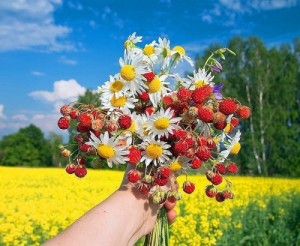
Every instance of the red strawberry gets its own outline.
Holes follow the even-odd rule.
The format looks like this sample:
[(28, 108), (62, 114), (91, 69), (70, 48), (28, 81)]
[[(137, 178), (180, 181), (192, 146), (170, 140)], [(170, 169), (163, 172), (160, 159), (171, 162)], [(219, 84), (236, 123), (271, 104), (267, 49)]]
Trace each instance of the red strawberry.
[(149, 72), (142, 75), (146, 78), (147, 82), (151, 82), (155, 77), (155, 76), (154, 72)]
[(222, 193), (225, 199), (233, 199), (233, 193), (232, 192), (228, 190), (224, 190)]
[(191, 168), (193, 169), (197, 169), (201, 167), (202, 163), (202, 162), (199, 158), (195, 157), (194, 157), (191, 163)]
[(237, 105), (233, 99), (225, 99), (219, 103), (219, 111), (226, 115), (229, 115), (234, 113), (237, 109)]
[(122, 115), (120, 118), (119, 116), (118, 123), (121, 129), (128, 129), (131, 125), (132, 121), (130, 116), (126, 115)]
[(214, 166), (216, 171), (217, 171), (221, 174), (223, 175), (226, 174), (227, 170), (226, 172), (226, 168), (224, 164), (220, 163), (219, 163)]
[(149, 94), (146, 92), (143, 92), (137, 96), (139, 97), (141, 101), (145, 102), (149, 101)]
[(141, 151), (136, 148), (132, 146), (129, 150), (129, 153), (127, 157), (130, 159), (127, 162), (130, 164), (136, 165), (138, 162), (139, 164), (139, 162), (141, 158)]
[(213, 150), (216, 146), (216, 144), (213, 139), (214, 138), (208, 137), (207, 140), (207, 147), (209, 150)]
[(154, 181), (157, 185), (162, 186), (166, 185), (167, 184), (169, 180), (166, 178), (164, 178), (156, 177)]
[(212, 185), (208, 185), (207, 187), (206, 185), (205, 191), (206, 195), (211, 198), (215, 197), (217, 193), (217, 191), (216, 187)]
[(194, 102), (197, 103), (202, 103), (212, 94), (213, 88), (208, 85), (206, 85), (200, 88), (195, 89), (192, 94), (191, 96)]
[(135, 183), (140, 180), (141, 177), (139, 172), (135, 169), (133, 169), (129, 171), (127, 175), (129, 182), (134, 183)]
[(148, 107), (144, 110), (145, 112), (145, 113), (149, 114), (147, 115), (152, 115), (152, 113), (156, 110), (152, 107)]
[(172, 99), (170, 96), (164, 96), (162, 99), (162, 100), (164, 107), (164, 108), (168, 108), (169, 106), (173, 104), (173, 100)]
[(176, 156), (183, 155), (185, 155), (187, 151), (188, 147), (188, 146), (186, 142), (182, 140), (179, 141), (175, 143), (174, 143), (173, 147), (173, 151)]
[(57, 123), (59, 128), (62, 129), (68, 129), (70, 125), (70, 121), (65, 117), (61, 117), (58, 121)]
[(225, 122), (226, 118), (225, 114), (222, 113), (218, 111), (214, 114), (214, 118), (213, 123)]
[(178, 89), (177, 95), (178, 99), (183, 101), (187, 101), (189, 100), (191, 95), (191, 91), (189, 89), (182, 87)]
[(145, 195), (149, 193), (150, 189), (150, 188), (147, 184), (143, 183), (140, 183), (138, 187), (137, 188), (140, 192), (141, 194)]
[(207, 147), (201, 147), (201, 146), (198, 148), (198, 152), (197, 150), (196, 155), (199, 159), (203, 161), (207, 161), (211, 156), (211, 152), (209, 151)]
[(224, 197), (222, 192), (218, 192), (215, 197), (216, 199), (216, 201), (221, 202), (223, 202), (225, 199), (225, 197)]
[(167, 200), (172, 203), (174, 203), (182, 198), (181, 193), (176, 190), (169, 190), (167, 193)]
[(215, 174), (210, 181), (215, 185), (220, 185), (218, 184), (222, 183), (223, 178), (221, 177), (223, 176), (218, 173), (215, 173)]
[(214, 123), (213, 125), (216, 129), (221, 130), (222, 130), (226, 127), (227, 123), (225, 121), (223, 122)]
[(72, 119), (76, 119), (77, 118), (79, 113), (77, 109), (76, 108), (72, 108), (71, 112), (69, 113), (71, 114), (69, 114)]
[(75, 169), (75, 175), (80, 178), (84, 177), (85, 175), (86, 177), (87, 171), (87, 170), (85, 166), (81, 165), (77, 165)]
[(81, 133), (88, 132), (89, 128), (84, 126), (80, 123), (78, 123), (76, 129), (77, 131)]
[(187, 132), (185, 130), (179, 129), (174, 129), (173, 132), (174, 137), (178, 140), (181, 139), (185, 139), (187, 136)]
[(79, 146), (79, 150), (83, 152), (86, 152), (87, 153), (91, 147), (91, 146), (84, 143), (80, 143)]
[(158, 174), (160, 178), (167, 179), (170, 177), (171, 173), (170, 169), (167, 167), (161, 167), (159, 170)]
[(77, 163), (83, 165), (87, 164), (86, 163), (86, 158), (84, 156), (80, 156), (82, 157), (77, 158)]
[(239, 119), (234, 117), (232, 117), (230, 122), (233, 127), (234, 127), (238, 126), (239, 122)]
[(61, 114), (64, 116), (69, 116), (72, 109), (73, 108), (68, 105), (63, 105), (60, 109)]
[(204, 106), (198, 108), (198, 118), (202, 121), (206, 123), (212, 123), (214, 118), (214, 114), (212, 109), (208, 107)]
[(74, 139), (75, 142), (82, 143), (84, 142), (84, 137), (80, 134), (76, 134), (78, 135), (75, 135), (73, 139)]
[(207, 146), (207, 138), (203, 136), (200, 135), (197, 140), (197, 144), (203, 147)]
[(243, 106), (243, 105), (239, 107), (236, 113), (237, 117), (241, 118), (242, 119), (248, 119), (250, 117), (251, 113), (251, 109), (249, 107), (245, 106)]
[(195, 156), (195, 152), (196, 152), (195, 148), (189, 148), (186, 153), (186, 157), (191, 158), (193, 158)]
[(105, 128), (108, 132), (112, 133), (110, 132), (116, 132), (114, 131), (118, 130), (118, 126), (116, 122), (112, 120), (110, 120), (106, 122)]
[(195, 184), (189, 181), (185, 181), (183, 184), (183, 191), (188, 194), (191, 194), (195, 189)]
[(69, 174), (73, 174), (75, 172), (76, 166), (74, 164), (70, 163), (66, 165), (66, 172)]
[(238, 168), (236, 164), (234, 163), (229, 163), (226, 167), (227, 172), (232, 173), (236, 173), (238, 170)]

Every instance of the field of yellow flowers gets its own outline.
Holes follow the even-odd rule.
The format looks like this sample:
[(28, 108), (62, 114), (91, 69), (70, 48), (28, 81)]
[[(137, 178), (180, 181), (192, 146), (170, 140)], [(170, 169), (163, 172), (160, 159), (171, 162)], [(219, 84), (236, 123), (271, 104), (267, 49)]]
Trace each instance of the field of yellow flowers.
[[(123, 172), (104, 170), (90, 170), (85, 178), (79, 179), (72, 175), (67, 175), (64, 169), (52, 168), (16, 168), (0, 167), (0, 245), (38, 245), (54, 236), (99, 202), (103, 200), (117, 188), (123, 176)], [(223, 239), (224, 245), (228, 244), (228, 240), (244, 240), (245, 246), (252, 235), (247, 235), (246, 227), (253, 223), (253, 231), (258, 226), (267, 226), (271, 223), (275, 229), (281, 228), (286, 229), (283, 218), (288, 218), (291, 224), (295, 219), (294, 231), (289, 234), (290, 240), (296, 244), (299, 238), (300, 224), (300, 218), (294, 217), (296, 212), (300, 216), (299, 205), (297, 208), (293, 199), (300, 196), (300, 179), (233, 177), (231, 179), (235, 187), (235, 199), (219, 203), (212, 199), (207, 198), (204, 193), (204, 188), (208, 183), (203, 175), (189, 177), (196, 185), (197, 189), (192, 195), (183, 195), (183, 200), (179, 202), (176, 209), (179, 215), (171, 228), (171, 245), (218, 245)], [(263, 241), (260, 245), (266, 245)], [(258, 233), (254, 236), (259, 237)], [(277, 236), (276, 240), (280, 240)]]

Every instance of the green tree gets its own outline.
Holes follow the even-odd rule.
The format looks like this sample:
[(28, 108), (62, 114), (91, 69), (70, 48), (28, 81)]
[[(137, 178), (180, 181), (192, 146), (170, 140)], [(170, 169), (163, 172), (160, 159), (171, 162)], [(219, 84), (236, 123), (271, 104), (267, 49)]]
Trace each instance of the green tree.
[(28, 127), (22, 128), (16, 133), (4, 137), (0, 144), (0, 148), (2, 152), (0, 162), (1, 165), (14, 166), (49, 166), (52, 164), (51, 159), (51, 153), (49, 144), (45, 138), (41, 130), (37, 127), (33, 125), (29, 125)]
[(47, 138), (50, 148), (50, 152), (52, 156), (52, 162), (54, 166), (58, 166), (60, 167), (65, 165), (67, 161), (64, 157), (63, 159), (60, 153), (60, 149), (59, 146), (62, 145), (63, 145), (63, 140), (62, 136), (57, 134), (53, 132), (51, 132)]

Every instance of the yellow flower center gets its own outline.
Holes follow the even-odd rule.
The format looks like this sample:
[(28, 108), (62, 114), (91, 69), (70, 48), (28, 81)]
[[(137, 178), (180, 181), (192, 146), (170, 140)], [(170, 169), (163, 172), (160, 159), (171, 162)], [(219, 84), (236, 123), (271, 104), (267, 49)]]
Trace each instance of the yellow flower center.
[(182, 164), (177, 160), (173, 162), (169, 165), (169, 169), (173, 172), (174, 172), (178, 171), (182, 169)]
[(226, 133), (228, 133), (231, 129), (231, 125), (232, 124), (228, 123), (227, 124), (223, 131)]
[(163, 117), (159, 119), (157, 119), (154, 123), (154, 125), (157, 129), (162, 130), (167, 129), (170, 125), (170, 120), (164, 117)]
[(114, 156), (115, 155), (115, 151), (114, 151), (113, 147), (110, 146), (105, 144), (101, 144), (97, 147), (97, 151), (99, 155), (103, 158), (108, 159)]
[(215, 136), (213, 139), (213, 141), (216, 143), (214, 144), (218, 144), (220, 140), (220, 137), (219, 136)]
[(239, 142), (238, 142), (234, 144), (230, 152), (230, 154), (236, 155), (237, 153), (238, 155), (239, 150), (240, 152), (241, 146)]
[(185, 54), (185, 49), (181, 46), (176, 46), (172, 49), (177, 52), (182, 56), (186, 55)]
[(163, 149), (160, 145), (156, 144), (151, 144), (146, 147), (146, 152), (148, 156), (154, 159), (158, 158), (162, 155), (163, 151)]
[(144, 54), (149, 56), (153, 54), (154, 54), (155, 50), (153, 46), (149, 45), (146, 45), (144, 48)]
[(126, 130), (132, 132), (133, 134), (136, 130), (136, 125), (134, 121), (131, 121), (131, 123), (130, 127)]
[(122, 78), (127, 81), (130, 81), (134, 79), (136, 74), (135, 73), (135, 68), (131, 65), (124, 65), (121, 69), (120, 73)]
[(122, 82), (117, 80), (118, 81), (114, 81), (110, 86), (110, 91), (113, 93), (121, 91), (123, 89), (124, 85)]
[(122, 107), (126, 104), (127, 100), (127, 98), (123, 96), (122, 96), (118, 98), (114, 97), (116, 96), (114, 94), (113, 96), (110, 101), (111, 101), (111, 104), (115, 107)]
[(147, 83), (148, 87), (148, 92), (151, 93), (155, 93), (161, 90), (162, 86), (162, 84), (158, 77), (155, 77), (151, 82)]
[(204, 85), (208, 85), (207, 84), (204, 80), (200, 80), (195, 82), (195, 86), (196, 88), (200, 88), (204, 86)]

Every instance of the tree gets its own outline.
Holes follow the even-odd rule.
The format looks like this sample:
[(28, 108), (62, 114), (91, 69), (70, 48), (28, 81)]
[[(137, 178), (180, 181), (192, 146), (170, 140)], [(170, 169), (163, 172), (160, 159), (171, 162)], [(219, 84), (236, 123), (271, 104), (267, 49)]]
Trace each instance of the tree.
[(52, 164), (51, 160), (51, 156), (50, 147), (41, 130), (37, 127), (33, 125), (29, 125), (29, 126), (25, 128), (21, 128), (17, 133), (6, 136), (3, 139), (0, 143), (0, 148), (2, 152), (0, 162), (1, 165), (14, 166), (49, 166)]
[(50, 152), (52, 156), (52, 161), (53, 165), (61, 167), (62, 165), (66, 164), (66, 159), (62, 158), (62, 155), (61, 157), (59, 146), (63, 144), (63, 140), (62, 136), (57, 134), (53, 132), (51, 132), (47, 138), (49, 143), (50, 148)]

